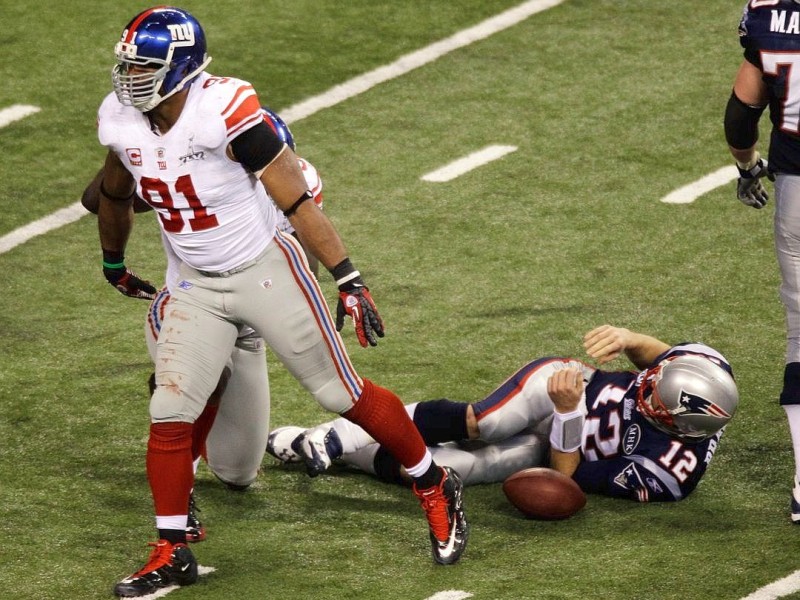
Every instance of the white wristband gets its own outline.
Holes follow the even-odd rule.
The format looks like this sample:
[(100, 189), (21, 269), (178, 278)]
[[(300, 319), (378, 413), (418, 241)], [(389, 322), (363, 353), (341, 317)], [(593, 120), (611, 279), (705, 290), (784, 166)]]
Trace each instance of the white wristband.
[(360, 276), (360, 272), (357, 270), (352, 271), (352, 272), (337, 280), (336, 281), (336, 285), (339, 286), (356, 278)]
[(568, 413), (564, 413), (554, 412), (553, 419), (550, 435), (550, 441), (552, 448), (559, 451), (569, 453), (580, 449), (582, 438), (582, 432), (584, 421), (584, 415), (579, 409)]

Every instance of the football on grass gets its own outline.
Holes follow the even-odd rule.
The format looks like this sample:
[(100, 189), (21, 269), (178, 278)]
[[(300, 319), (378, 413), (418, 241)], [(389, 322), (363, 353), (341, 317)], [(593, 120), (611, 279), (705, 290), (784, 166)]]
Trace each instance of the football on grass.
[(504, 481), (502, 488), (509, 501), (528, 518), (546, 520), (556, 520), (568, 518), (584, 507), (586, 503), (586, 497), (584, 493), (573, 479), (553, 469), (536, 467), (523, 470), (513, 474)]

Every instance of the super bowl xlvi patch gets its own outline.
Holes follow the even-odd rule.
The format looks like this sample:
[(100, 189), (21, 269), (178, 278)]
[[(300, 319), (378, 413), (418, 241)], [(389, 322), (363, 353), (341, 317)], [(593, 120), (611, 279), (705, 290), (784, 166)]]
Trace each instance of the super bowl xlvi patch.
[(640, 488), (643, 486), (642, 480), (634, 463), (629, 463), (614, 479), (614, 483), (624, 489), (633, 490)]
[(194, 140), (194, 135), (192, 135), (189, 140), (188, 148), (185, 155), (179, 157), (180, 164), (185, 164), (188, 162), (198, 160), (205, 160), (204, 151), (200, 150), (196, 150), (193, 144)]
[(623, 437), (623, 450), (624, 454), (628, 455), (632, 454), (638, 445), (641, 439), (641, 427), (637, 424), (632, 424), (626, 431)]
[(178, 285), (178, 287), (182, 289), (187, 290), (191, 289), (193, 286), (193, 284), (185, 280), (182, 280)]

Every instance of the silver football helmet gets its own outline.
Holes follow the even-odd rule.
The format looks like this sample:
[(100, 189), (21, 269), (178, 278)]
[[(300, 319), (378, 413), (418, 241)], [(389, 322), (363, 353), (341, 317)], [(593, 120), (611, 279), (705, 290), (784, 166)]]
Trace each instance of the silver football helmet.
[(737, 409), (739, 398), (737, 387), (731, 375), (716, 363), (704, 356), (687, 354), (666, 359), (653, 368), (645, 372), (637, 396), (637, 407), (647, 420), (657, 428), (684, 441), (699, 442), (711, 437), (729, 422)]

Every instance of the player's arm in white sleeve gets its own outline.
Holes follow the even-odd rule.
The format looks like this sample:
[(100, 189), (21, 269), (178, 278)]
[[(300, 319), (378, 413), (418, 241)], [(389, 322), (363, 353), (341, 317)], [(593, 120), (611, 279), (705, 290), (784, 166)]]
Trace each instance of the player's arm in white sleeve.
[[(317, 170), (312, 164), (302, 158), (298, 158), (298, 162), (305, 178), (308, 189), (312, 194), (314, 202), (321, 211), (323, 204), (322, 191), (322, 182)], [(310, 251), (299, 234), (294, 229), (285, 217), (281, 215), (280, 220), (284, 221), (287, 225), (289, 231), (297, 236), (302, 245), (309, 263), (309, 266), (315, 277), (319, 278), (319, 261)]]

